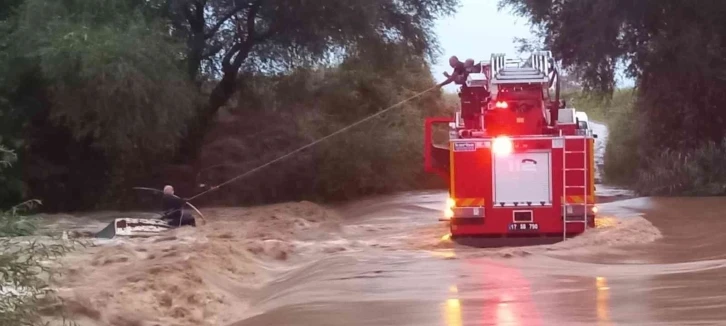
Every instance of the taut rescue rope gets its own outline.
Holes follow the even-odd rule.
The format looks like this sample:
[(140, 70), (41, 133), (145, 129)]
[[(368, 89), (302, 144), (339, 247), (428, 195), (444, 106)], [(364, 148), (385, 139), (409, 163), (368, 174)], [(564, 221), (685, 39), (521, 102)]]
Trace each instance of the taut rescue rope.
[(230, 179), (198, 194), (185, 200), (189, 201), (195, 199), (201, 196), (214, 191), (225, 185), (229, 184), (239, 179), (252, 174), (268, 166), (284, 159), (313, 146), (325, 140), (350, 129), (360, 124), (383, 114), (397, 107), (422, 95), (438, 87), (438, 85), (431, 87), (397, 103), (387, 108), (349, 125), (334, 132), (326, 136), (312, 142), (288, 153), (268, 162)]

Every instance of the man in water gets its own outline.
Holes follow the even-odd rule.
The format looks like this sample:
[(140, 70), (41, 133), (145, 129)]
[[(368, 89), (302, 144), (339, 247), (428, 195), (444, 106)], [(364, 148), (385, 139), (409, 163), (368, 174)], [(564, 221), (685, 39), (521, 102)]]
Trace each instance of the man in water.
[(162, 219), (166, 220), (170, 226), (178, 227), (179, 226), (186, 225), (197, 226), (194, 217), (188, 212), (183, 209), (186, 202), (181, 198), (175, 195), (173, 187), (169, 185), (166, 185), (163, 190), (162, 209), (164, 215)]

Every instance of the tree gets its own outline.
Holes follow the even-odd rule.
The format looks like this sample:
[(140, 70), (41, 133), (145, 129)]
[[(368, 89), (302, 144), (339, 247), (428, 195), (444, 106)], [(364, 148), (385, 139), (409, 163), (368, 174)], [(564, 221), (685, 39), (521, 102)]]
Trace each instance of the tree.
[[(99, 198), (99, 194), (116, 195), (118, 191), (138, 182), (149, 182), (153, 173), (164, 165), (175, 152), (187, 162), (193, 162), (219, 110), (256, 78), (287, 74), (298, 68), (327, 69), (353, 58), (372, 64), (383, 64), (394, 56), (431, 58), (436, 49), (432, 28), (435, 17), (453, 12), (457, 0), (378, 0), (370, 1), (246, 0), (69, 0), (65, 1), (12, 0), (0, 6), (0, 135), (18, 153), (23, 181), (32, 190), (28, 195), (43, 199), (45, 208), (73, 210), (89, 208), (107, 198)], [(384, 103), (386, 99), (381, 97), (370, 102)], [(371, 77), (371, 85), (380, 82)]]
[[(636, 80), (639, 93), (639, 116), (650, 124), (658, 126), (649, 129), (643, 136), (663, 147), (684, 148), (696, 146), (703, 141), (720, 141), (726, 134), (726, 110), (718, 109), (726, 105), (726, 96), (719, 90), (726, 86), (726, 50), (721, 45), (726, 39), (726, 25), (721, 23), (722, 14), (726, 13), (726, 3), (718, 1), (694, 2), (671, 0), (620, 1), (596, 0), (502, 0), (500, 5), (512, 6), (519, 14), (529, 17), (534, 26), (540, 30), (548, 47), (560, 58), (565, 66), (577, 68), (582, 74), (583, 85), (586, 90), (610, 93), (614, 89), (616, 64), (620, 61), (627, 63), (626, 74)], [(708, 120), (698, 118), (705, 115), (710, 116)]]
[(200, 111), (186, 138), (184, 154), (187, 159), (195, 157), (204, 136), (218, 111), (244, 83), (239, 74), (243, 72), (259, 73), (279, 71), (286, 71), (295, 66), (340, 62), (342, 58), (385, 45), (399, 42), (405, 45), (406, 51), (400, 55), (431, 55), (435, 50), (435, 39), (431, 29), (437, 16), (452, 13), (458, 0), (322, 0), (316, 1), (290, 0), (167, 0), (157, 4), (157, 8), (166, 12), (174, 33), (186, 39), (187, 48), (185, 57), (188, 75), (200, 85), (210, 80), (213, 84), (206, 103)]
[[(579, 82), (581, 78), (581, 74), (576, 67), (570, 67), (559, 72), (559, 79), (561, 90), (564, 92), (570, 92), (579, 91), (582, 87), (581, 83)], [(528, 39), (515, 37), (513, 41), (517, 46), (517, 52), (521, 55), (527, 55), (530, 53), (537, 51), (549, 51), (549, 48), (543, 42), (543, 37), (541, 36)]]
[[(25, 165), (34, 175), (27, 175), (28, 181), (43, 184), (45, 194), (51, 198), (77, 191), (89, 191), (82, 180), (68, 180), (78, 178), (109, 181), (101, 187), (116, 190), (124, 183), (148, 171), (153, 164), (174, 153), (187, 124), (198, 104), (198, 90), (190, 83), (178, 61), (185, 48), (168, 34), (164, 21), (150, 13), (144, 1), (104, 0), (100, 1), (78, 0), (51, 2), (36, 0), (24, 0), (15, 11), (11, 33), (5, 36), (3, 71), (7, 71), (4, 89), (11, 99), (1, 111), (18, 114), (18, 133), (24, 133), (24, 150), (18, 153), (23, 157), (32, 157), (32, 164)], [(55, 170), (59, 182), (49, 181), (56, 178), (45, 174)], [(73, 177), (76, 171), (85, 171), (85, 176)]]
[(133, 5), (135, 1), (118, 1), (114, 0), (94, 1), (81, 0), (58, 2), (27, 0), (21, 14), (22, 23), (16, 36), (15, 51), (39, 66), (42, 73), (49, 84), (49, 91), (53, 101), (53, 118), (68, 125), (78, 139), (92, 137), (94, 145), (106, 150), (116, 158), (137, 150), (159, 151), (172, 147), (193, 107), (194, 95), (179, 68), (174, 54), (183, 51), (166, 34), (163, 28), (153, 19), (148, 19), (142, 15), (143, 7)]
[[(435, 85), (429, 66), (422, 57), (395, 55), (404, 48), (393, 45), (371, 53), (386, 53), (383, 61), (363, 55), (349, 58), (335, 67), (312, 69), (301, 68), (285, 75), (248, 77), (240, 107), (225, 116), (210, 134), (200, 159), (204, 168), (198, 176), (197, 183), (218, 184), (328, 135)], [(444, 113), (445, 105), (439, 92), (427, 92), (383, 114), (327, 139), (308, 149), (266, 168), (264, 172), (251, 175), (239, 182), (223, 187), (212, 196), (200, 199), (207, 203), (263, 203), (293, 200), (344, 200), (359, 196), (415, 189), (433, 185), (439, 179), (427, 177), (420, 164), (414, 164), (422, 158), (424, 117)], [(258, 121), (274, 121), (276, 123), (262, 124)]]
[[(726, 2), (718, 1), (646, 0), (638, 1), (585, 0), (501, 0), (500, 5), (513, 7), (516, 12), (528, 18), (543, 37), (545, 43), (566, 66), (578, 69), (582, 74), (583, 85), (587, 91), (611, 94), (614, 87), (616, 63), (625, 63), (627, 76), (636, 79), (637, 97), (634, 110), (629, 110), (623, 120), (635, 127), (624, 131), (632, 134), (622, 138), (635, 142), (636, 146), (630, 146), (630, 152), (641, 176), (638, 180), (678, 180), (679, 176), (656, 173), (647, 178), (642, 177), (660, 166), (662, 171), (676, 171), (672, 166), (659, 161), (678, 160), (684, 171), (698, 171), (710, 188), (714, 185), (706, 179), (723, 180), (723, 176), (713, 177), (710, 161), (722, 160), (719, 147), (726, 135), (726, 95), (723, 91), (726, 85), (726, 26), (722, 20), (726, 10)], [(682, 189), (680, 185), (658, 185), (659, 188)], [(698, 163), (692, 157), (700, 157)]]

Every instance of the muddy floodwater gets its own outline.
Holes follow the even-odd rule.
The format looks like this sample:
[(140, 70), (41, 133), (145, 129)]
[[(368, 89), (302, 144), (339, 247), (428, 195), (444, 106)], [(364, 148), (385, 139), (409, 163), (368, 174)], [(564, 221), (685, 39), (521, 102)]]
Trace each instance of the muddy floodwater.
[[(69, 274), (58, 285), (82, 325), (371, 325), (701, 325), (726, 324), (726, 238), (720, 233), (726, 229), (726, 200), (722, 198), (629, 198), (629, 192), (599, 184), (597, 190), (602, 203), (596, 227), (577, 237), (554, 245), (477, 250), (452, 243), (447, 237), (447, 224), (437, 221), (445, 205), (446, 192), (414, 192), (366, 199), (334, 207), (323, 207), (310, 203), (293, 203), (246, 209), (206, 209), (210, 222), (196, 229), (184, 228), (146, 239), (113, 239), (73, 254), (66, 263)], [(78, 218), (55, 218), (53, 227), (78, 228)], [(104, 222), (87, 216), (83, 228), (101, 228)], [(602, 148), (607, 133), (600, 128), (598, 148)]]
[[(253, 301), (251, 313), (259, 314), (233, 325), (599, 325), (683, 325), (723, 324), (726, 317), (725, 250), (726, 241), (719, 231), (725, 228), (726, 201), (719, 199), (634, 199), (602, 205), (602, 228), (582, 237), (552, 246), (496, 249), (471, 249), (453, 245), (440, 249), (400, 249), (394, 244), (404, 238), (424, 246), (423, 240), (434, 231), (415, 234), (446, 197), (440, 194), (411, 194), (348, 207), (351, 212), (363, 212), (359, 218), (362, 225), (390, 227), (389, 231), (366, 239), (380, 247), (328, 257), (292, 272), (262, 289)], [(442, 247), (441, 243), (429, 243), (434, 247)]]

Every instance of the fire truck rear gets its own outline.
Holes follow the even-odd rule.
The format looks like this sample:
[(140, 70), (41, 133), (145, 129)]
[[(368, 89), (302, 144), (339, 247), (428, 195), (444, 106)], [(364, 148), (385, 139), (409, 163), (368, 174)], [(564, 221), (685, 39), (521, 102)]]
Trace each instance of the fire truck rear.
[[(493, 54), (490, 62), (479, 63), (479, 71), (470, 74), (460, 91), (461, 105), (454, 118), (428, 118), (426, 122), (425, 170), (441, 175), (449, 184), (449, 197), (445, 213), (453, 239), (496, 238), (527, 239), (527, 243), (555, 242), (584, 232), (588, 227), (594, 227), (595, 208), (594, 159), (594, 136), (586, 121), (578, 121), (581, 114), (566, 106), (559, 98), (559, 69), (549, 52), (535, 52), (526, 60), (507, 60), (503, 54)], [(448, 145), (437, 144), (432, 137), (435, 125), (445, 125), (449, 131)]]

